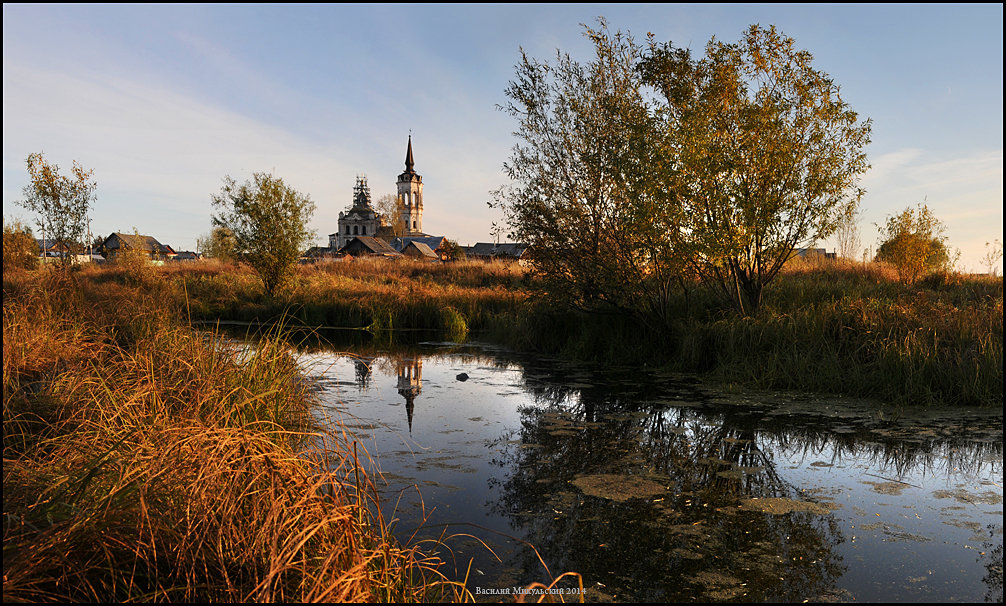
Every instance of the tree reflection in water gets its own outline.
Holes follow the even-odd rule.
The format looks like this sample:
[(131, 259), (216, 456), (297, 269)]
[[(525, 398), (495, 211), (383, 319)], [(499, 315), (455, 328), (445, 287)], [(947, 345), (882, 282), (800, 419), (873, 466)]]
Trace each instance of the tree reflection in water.
[[(588, 386), (577, 398), (548, 388), (536, 390), (537, 405), (523, 408), (520, 435), (505, 437), (512, 442), (500, 464), (513, 470), (503, 483), (498, 509), (510, 515), (513, 523), (558, 569), (579, 571), (604, 586), (603, 592), (634, 600), (718, 599), (793, 600), (824, 595), (845, 569), (829, 548), (844, 538), (831, 517), (796, 512), (780, 516), (736, 509), (740, 497), (797, 497), (797, 491), (778, 476), (772, 460), (758, 446), (755, 429), (716, 423), (690, 409), (640, 405), (638, 398), (621, 398)], [(640, 476), (667, 487), (666, 496), (620, 502), (582, 494), (570, 483), (578, 477), (596, 474)], [(533, 569), (532, 560), (523, 567)]]
[[(539, 362), (524, 387), (536, 397), (534, 405), (521, 408), (521, 428), (497, 443), (504, 451), (498, 463), (505, 471), (496, 508), (559, 570), (577, 570), (619, 599), (650, 600), (813, 600), (850, 598), (834, 589), (846, 567), (834, 548), (846, 540), (834, 516), (802, 511), (776, 515), (737, 507), (746, 500), (773, 498), (807, 502), (798, 489), (781, 478), (771, 452), (783, 458), (832, 452), (835, 465), (844, 458), (865, 459), (899, 477), (910, 470), (925, 474), (979, 469), (989, 457), (1002, 456), (1002, 441), (974, 442), (964, 434), (920, 436), (916, 427), (896, 431), (879, 423), (866, 423), (847, 433), (834, 433), (835, 420), (764, 415), (747, 408), (719, 410), (698, 406), (678, 406), (666, 399), (669, 392), (700, 401), (704, 397), (686, 384), (669, 385), (656, 379), (597, 377), (576, 389), (569, 388), (569, 369), (544, 370)], [(666, 494), (622, 501), (584, 494), (573, 482), (600, 473), (653, 480), (666, 488)], [(993, 560), (986, 581), (992, 595), (1001, 595), (1001, 542), (998, 578)], [(532, 570), (537, 556), (528, 552), (521, 567)]]
[[(423, 431), (436, 431), (433, 407), (450, 398), (453, 374), (432, 379), (431, 390), (416, 398), (423, 386), (422, 360), (435, 378), (440, 357), (449, 357), (454, 368), (518, 370), (522, 379), (518, 427), (490, 440), (485, 450), (443, 451), (435, 456), (491, 456), (500, 473), (488, 474), (489, 491), (471, 495), (521, 539), (534, 544), (552, 572), (571, 570), (582, 573), (597, 601), (613, 595), (619, 600), (849, 600), (855, 596), (835, 590), (848, 567), (844, 587), (864, 566), (839, 555), (858, 551), (861, 544), (839, 527), (841, 518), (812, 510), (773, 515), (752, 509), (749, 499), (786, 499), (788, 503), (807, 503), (806, 484), (787, 468), (794, 459), (812, 460), (825, 466), (868, 467), (899, 479), (918, 474), (947, 478), (986, 473), (991, 462), (993, 476), (1001, 477), (1001, 417), (997, 432), (964, 421), (953, 431), (924, 423), (889, 423), (868, 411), (853, 420), (824, 414), (816, 401), (795, 409), (762, 404), (761, 396), (737, 404), (691, 382), (637, 371), (601, 370), (496, 351), (489, 354), (455, 349), (429, 357), (421, 348), (385, 352), (363, 351), (374, 378), (357, 367), (357, 384), (364, 390), (370, 382), (397, 388), (397, 403), (404, 397), (411, 430), (414, 415)], [(541, 580), (541, 565), (535, 550), (519, 548), (479, 582), (507, 585)], [(602, 474), (607, 478), (629, 478), (663, 487), (665, 492), (627, 499), (598, 497), (580, 487)], [(1002, 525), (994, 524), (980, 557), (988, 599), (1002, 598)], [(481, 383), (474, 379), (464, 384), (470, 394)], [(456, 524), (468, 520), (461, 515), (447, 520)], [(484, 388), (496, 391), (501, 387), (488, 381)]]

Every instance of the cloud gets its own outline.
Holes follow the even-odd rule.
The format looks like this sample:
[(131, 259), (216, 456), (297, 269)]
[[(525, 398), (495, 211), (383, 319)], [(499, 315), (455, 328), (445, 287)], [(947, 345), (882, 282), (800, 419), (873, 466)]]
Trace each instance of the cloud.
[[(92, 221), (98, 231), (124, 230), (135, 224), (141, 231), (164, 233), (164, 240), (184, 240), (193, 245), (199, 229), (209, 230), (209, 195), (219, 190), (224, 174), (242, 181), (256, 171), (273, 171), (292, 186), (317, 200), (337, 198), (336, 184), (352, 183), (354, 169), (338, 160), (332, 149), (290, 134), (286, 130), (199, 101), (165, 88), (131, 81), (25, 68), (4, 62), (4, 206), (19, 198), (21, 188), (27, 181), (23, 160), (32, 151), (44, 151), (49, 160), (68, 167), (74, 159), (94, 171), (98, 186), (98, 199)], [(143, 219), (148, 214), (165, 215), (167, 223), (150, 224)], [(192, 216), (205, 216), (201, 226), (192, 226)]]
[(964, 267), (975, 268), (984, 252), (984, 242), (1003, 237), (1003, 149), (982, 150), (954, 158), (940, 158), (931, 152), (915, 148), (905, 148), (873, 158), (873, 168), (862, 180), (867, 192), (863, 199), (861, 229), (864, 246), (876, 246), (877, 231), (872, 224), (883, 224), (887, 217), (900, 212), (906, 208), (924, 202), (946, 226), (950, 246), (961, 250), (961, 261)]

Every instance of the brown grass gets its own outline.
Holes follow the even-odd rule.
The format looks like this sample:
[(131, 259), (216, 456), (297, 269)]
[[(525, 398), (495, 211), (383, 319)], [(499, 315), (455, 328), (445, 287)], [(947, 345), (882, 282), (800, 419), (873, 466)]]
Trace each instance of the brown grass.
[[(466, 593), (439, 576), (440, 561), (426, 557), (415, 547), (400, 546), (372, 512), (373, 490), (343, 435), (311, 425), (306, 412), (313, 397), (282, 340), (274, 334), (251, 352), (218, 337), (200, 335), (178, 325), (149, 294), (116, 281), (77, 283), (76, 277), (45, 271), (4, 275), (3, 342), (4, 364), (4, 601), (406, 601), (466, 597)], [(317, 457), (298, 456), (307, 440), (314, 443)]]

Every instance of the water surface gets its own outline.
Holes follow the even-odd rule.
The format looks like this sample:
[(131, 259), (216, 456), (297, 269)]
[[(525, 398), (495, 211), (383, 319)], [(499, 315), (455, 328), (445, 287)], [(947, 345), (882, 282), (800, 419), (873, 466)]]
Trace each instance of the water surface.
[(448, 572), (463, 578), (470, 563), (468, 589), (487, 600), (570, 570), (582, 573), (588, 601), (1002, 601), (1002, 413), (977, 410), (903, 412), (856, 400), (787, 393), (730, 393), (701, 385), (696, 379), (631, 368), (603, 368), (514, 354), (490, 346), (430, 344), (404, 349), (346, 354), (318, 350), (302, 354), (322, 393), (319, 415), (342, 420), (379, 469), (382, 509), (403, 542), (451, 535), (440, 555), (449, 561)]

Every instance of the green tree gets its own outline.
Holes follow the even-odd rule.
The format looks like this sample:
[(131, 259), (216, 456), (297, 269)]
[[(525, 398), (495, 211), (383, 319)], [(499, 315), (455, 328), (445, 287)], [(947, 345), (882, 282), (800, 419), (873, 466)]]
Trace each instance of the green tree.
[(447, 261), (466, 260), (466, 255), (464, 251), (457, 241), (448, 239), (445, 239), (442, 244), (440, 249), (445, 255)]
[(225, 177), (221, 193), (212, 196), (212, 203), (220, 212), (212, 216), (213, 225), (230, 231), (234, 238), (234, 250), (237, 258), (252, 266), (262, 279), (267, 293), (273, 295), (292, 273), (301, 252), (315, 235), (307, 226), (315, 208), (309, 197), (284, 184), (283, 180), (266, 173), (254, 173), (253, 180), (239, 185), (229, 176)]
[(30, 228), (17, 219), (9, 222), (5, 219), (3, 225), (3, 239), (2, 243), (3, 251), (3, 269), (16, 268), (30, 269), (37, 266), (38, 246)]
[(217, 226), (212, 229), (210, 233), (197, 238), (197, 250), (202, 253), (205, 257), (218, 259), (222, 261), (232, 261), (237, 260), (235, 249), (235, 240), (234, 235), (228, 228)]
[[(31, 182), (22, 189), (25, 199), (18, 202), (21, 206), (37, 214), (36, 221), (43, 239), (59, 242), (66, 253), (85, 238), (88, 211), (95, 200), (96, 183), (92, 180), (93, 170), (86, 170), (74, 161), (70, 176), (61, 175), (58, 166), (47, 162), (42, 153), (32, 153), (27, 158), (26, 162)], [(60, 257), (64, 268), (70, 266), (71, 258), (67, 253)]]
[(648, 53), (640, 64), (646, 82), (654, 86), (663, 100), (658, 110), (663, 135), (660, 153), (664, 162), (674, 168), (668, 175), (688, 221), (681, 233), (691, 252), (689, 258), (699, 276), (718, 286), (742, 314), (754, 313), (760, 306), (764, 287), (777, 275), (796, 247), (829, 237), (841, 220), (854, 212), (864, 191), (858, 187), (859, 177), (869, 168), (863, 148), (870, 142), (871, 121), (862, 121), (841, 98), (838, 87), (827, 74), (812, 68), (812, 54), (795, 48), (794, 39), (753, 24), (739, 43), (729, 44), (712, 39), (701, 58), (693, 58), (689, 50), (650, 41)]
[(952, 262), (946, 243), (945, 226), (923, 202), (916, 208), (909, 207), (899, 214), (888, 217), (886, 224), (879, 227), (881, 240), (876, 259), (890, 263), (895, 267), (901, 280), (910, 284), (932, 271), (948, 270)]
[(512, 183), (494, 192), (493, 206), (500, 209), (511, 231), (508, 238), (528, 244), (527, 256), (550, 296), (572, 307), (590, 311), (612, 309), (628, 312), (656, 328), (666, 327), (671, 290), (680, 274), (683, 259), (675, 248), (681, 215), (664, 175), (667, 165), (659, 155), (658, 133), (637, 66), (642, 50), (627, 34), (609, 32), (603, 19), (598, 30), (585, 26), (585, 35), (594, 43), (594, 58), (585, 65), (558, 51), (553, 64), (533, 60), (521, 49), (521, 61), (505, 93), (509, 99), (502, 109), (518, 120), (517, 143), (504, 169)]

